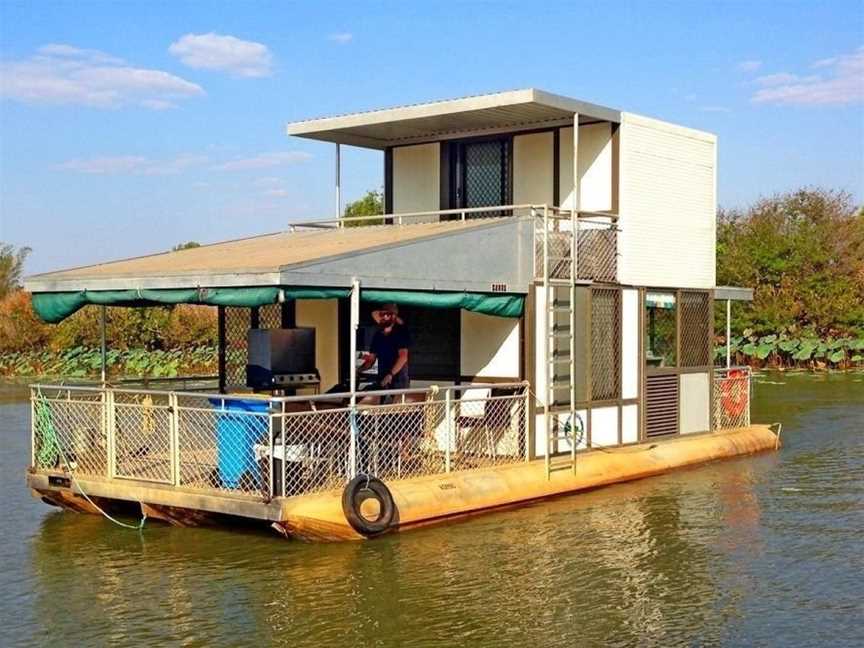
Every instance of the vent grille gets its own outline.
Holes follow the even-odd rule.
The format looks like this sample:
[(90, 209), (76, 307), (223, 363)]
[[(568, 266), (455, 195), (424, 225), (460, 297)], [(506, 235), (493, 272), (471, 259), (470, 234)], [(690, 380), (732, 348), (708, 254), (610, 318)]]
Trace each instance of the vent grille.
[(678, 427), (679, 387), (678, 374), (648, 376), (646, 382), (646, 437), (653, 437), (677, 433)]
[(507, 283), (491, 283), (491, 292), (496, 293), (507, 293)]

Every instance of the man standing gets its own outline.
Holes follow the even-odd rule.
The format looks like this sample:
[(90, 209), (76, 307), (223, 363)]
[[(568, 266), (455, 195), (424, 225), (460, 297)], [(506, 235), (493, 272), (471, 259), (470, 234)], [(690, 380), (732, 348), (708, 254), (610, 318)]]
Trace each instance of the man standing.
[(371, 367), (378, 359), (378, 384), (385, 389), (406, 389), (410, 387), (409, 370), (408, 366), (411, 341), (409, 332), (407, 328), (398, 316), (398, 307), (394, 302), (383, 305), (372, 314), (378, 327), (372, 339), (370, 352), (366, 355), (359, 371), (363, 371)]

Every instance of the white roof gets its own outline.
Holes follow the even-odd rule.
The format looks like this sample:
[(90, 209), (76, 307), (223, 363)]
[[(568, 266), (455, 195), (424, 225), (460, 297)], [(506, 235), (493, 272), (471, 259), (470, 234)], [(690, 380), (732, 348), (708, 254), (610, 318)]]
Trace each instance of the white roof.
[(424, 103), (288, 123), (286, 130), (288, 135), (382, 150), (390, 146), (441, 140), (468, 135), (507, 131), (511, 132), (558, 125), (572, 124), (573, 116), (579, 114), (580, 124), (600, 121), (619, 123), (621, 118), (621, 111), (531, 88), (519, 90)]

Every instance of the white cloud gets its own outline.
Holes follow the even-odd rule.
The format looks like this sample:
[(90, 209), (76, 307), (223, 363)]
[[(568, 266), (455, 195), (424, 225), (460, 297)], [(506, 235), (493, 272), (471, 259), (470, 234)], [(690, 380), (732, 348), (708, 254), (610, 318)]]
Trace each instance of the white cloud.
[(761, 77), (757, 81), (763, 87), (752, 96), (751, 102), (784, 105), (840, 105), (864, 103), (864, 46), (852, 53), (817, 61), (810, 67), (825, 70), (825, 74), (802, 77), (793, 74), (783, 73)]
[(267, 46), (257, 42), (241, 40), (233, 36), (209, 33), (207, 34), (186, 34), (170, 45), (169, 52), (186, 65), (193, 68), (223, 71), (237, 77), (262, 77), (272, 75), (272, 55)]
[(797, 75), (784, 72), (772, 74), (761, 76), (754, 79), (752, 83), (765, 87), (769, 87), (791, 83), (800, 79)]
[(262, 195), (268, 197), (284, 198), (289, 196), (290, 192), (285, 189), (269, 189), (271, 190), (264, 191)]
[(704, 112), (723, 113), (730, 113), (732, 112), (730, 108), (724, 106), (714, 105), (707, 105), (703, 106), (700, 106), (700, 110)]
[(738, 64), (738, 69), (745, 72), (752, 72), (757, 70), (761, 68), (763, 64), (761, 60), (746, 60), (748, 61), (743, 61)]
[(80, 173), (96, 175), (143, 175), (147, 176), (162, 175), (175, 175), (194, 167), (204, 165), (209, 161), (205, 155), (183, 154), (167, 160), (156, 160), (141, 156), (111, 156), (71, 160), (58, 165), (59, 169)]
[(253, 157), (239, 158), (213, 166), (213, 170), (228, 171), (241, 171), (270, 168), (302, 162), (311, 158), (311, 154), (301, 151), (288, 151), (284, 152), (263, 153)]
[(333, 33), (328, 36), (328, 40), (341, 44), (347, 44), (353, 40), (353, 34), (346, 32), (342, 32), (340, 33)]
[(135, 105), (156, 110), (163, 110), (174, 106), (176, 100), (205, 95), (204, 90), (198, 85), (164, 71), (128, 65), (125, 61), (96, 50), (83, 49), (63, 44), (49, 44), (42, 47), (31, 58), (0, 63), (0, 93), (3, 97), (27, 103), (82, 105), (105, 109), (113, 109), (128, 105)]

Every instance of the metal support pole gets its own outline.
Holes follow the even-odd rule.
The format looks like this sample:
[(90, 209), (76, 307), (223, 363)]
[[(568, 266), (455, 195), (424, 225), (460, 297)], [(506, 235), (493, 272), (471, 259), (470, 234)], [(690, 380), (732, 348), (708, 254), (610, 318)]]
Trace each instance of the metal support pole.
[(100, 327), (100, 334), (101, 356), (100, 362), (101, 372), (101, 382), (103, 386), (106, 384), (107, 370), (106, 333), (106, 327), (107, 307), (103, 305), (101, 306)]
[(107, 463), (107, 476), (111, 479), (115, 478), (116, 474), (116, 435), (114, 390), (103, 390), (103, 401), (105, 409), (106, 435)]
[(445, 428), (446, 432), (445, 449), (445, 473), (451, 473), (451, 445), (453, 437), (453, 423), (452, 400), (452, 391), (449, 389), (445, 389), (445, 415), (446, 423)]
[[(536, 435), (536, 420), (532, 420), (530, 416), (530, 396), (531, 392), (530, 387), (527, 385), (523, 387), (525, 393), (524, 398), (522, 417), (523, 423), (523, 435), (525, 447), (524, 449), (525, 461), (530, 463), (531, 459), (531, 450), (529, 445)], [(535, 430), (534, 434), (529, 433), (533, 429)], [(536, 371), (535, 378), (536, 380)]]
[(359, 327), (360, 283), (356, 278), (352, 278), (352, 289), (350, 299), (350, 312), (349, 341), (350, 357), (349, 361), (350, 407), (350, 445), (349, 452), (350, 474), (351, 478), (357, 475), (358, 459), (357, 455), (359, 431), (357, 421), (356, 400), (357, 378), (356, 356), (357, 352), (357, 332)]
[(180, 487), (180, 453), (179, 430), (179, 403), (176, 393), (170, 393), (168, 398), (169, 406), (169, 436), (171, 476), (171, 482), (176, 487)]
[(341, 148), (339, 142), (335, 146), (335, 196), (336, 218), (341, 220), (342, 213), (341, 190)]
[(727, 299), (726, 302), (726, 367), (728, 370), (731, 366), (731, 300)]

